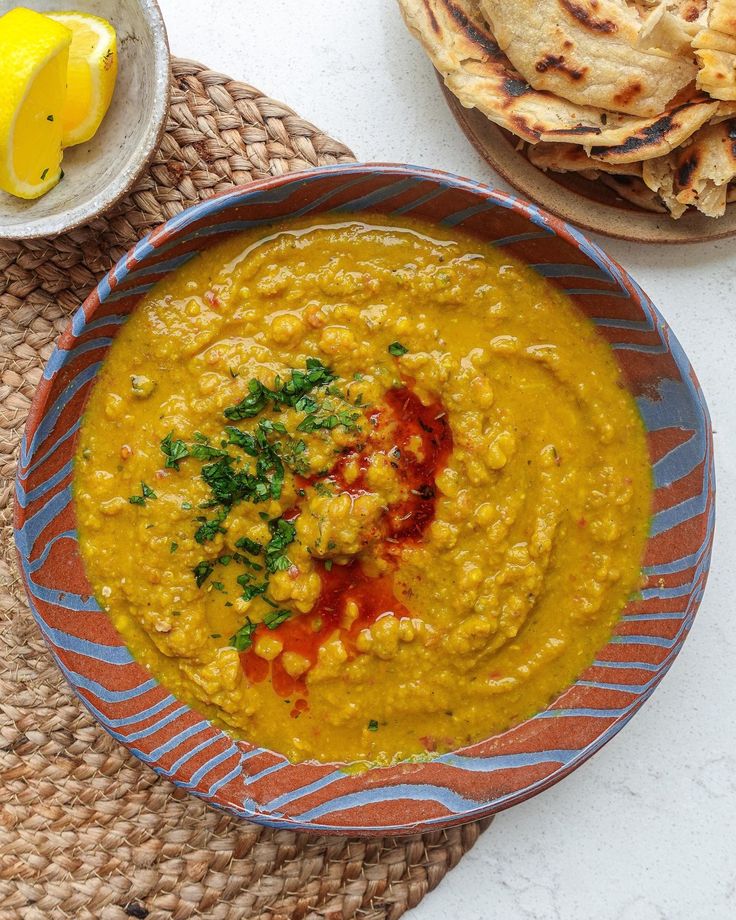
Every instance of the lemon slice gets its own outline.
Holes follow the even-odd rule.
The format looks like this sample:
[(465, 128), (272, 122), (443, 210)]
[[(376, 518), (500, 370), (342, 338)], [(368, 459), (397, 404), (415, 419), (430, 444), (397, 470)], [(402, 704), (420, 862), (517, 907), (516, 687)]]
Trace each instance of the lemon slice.
[(16, 8), (0, 18), (0, 189), (19, 197), (29, 199), (37, 198), (55, 186), (61, 177), (62, 139), (62, 114), (66, 91), (66, 76), (68, 56), (72, 35), (64, 26), (28, 9)]
[(91, 139), (98, 129), (109, 107), (115, 86), (118, 64), (116, 32), (108, 21), (89, 14), (74, 12), (54, 12), (46, 15), (51, 19), (71, 30), (73, 36), (69, 54), (68, 73), (68, 88), (63, 117), (63, 143), (65, 147), (83, 143)]

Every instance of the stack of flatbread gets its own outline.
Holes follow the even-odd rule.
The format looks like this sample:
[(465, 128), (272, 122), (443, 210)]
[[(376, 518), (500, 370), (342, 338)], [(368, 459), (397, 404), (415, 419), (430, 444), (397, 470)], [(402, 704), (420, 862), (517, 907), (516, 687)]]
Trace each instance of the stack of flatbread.
[(501, 127), (515, 134), (531, 162), (541, 169), (575, 173), (610, 184), (620, 196), (647, 210), (666, 211), (678, 219), (690, 206), (713, 218), (724, 214), (728, 201), (736, 199), (736, 0), (399, 0), (406, 23), (423, 45), (446, 84), (465, 107), (476, 108)]

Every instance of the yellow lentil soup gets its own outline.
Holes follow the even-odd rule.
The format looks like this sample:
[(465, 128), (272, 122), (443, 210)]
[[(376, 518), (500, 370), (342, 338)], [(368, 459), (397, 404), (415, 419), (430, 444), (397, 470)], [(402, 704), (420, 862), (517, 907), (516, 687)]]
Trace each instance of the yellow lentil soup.
[(651, 479), (643, 426), (608, 346), (571, 302), (529, 268), (473, 238), (408, 220), (398, 224), (361, 215), (322, 225), (294, 222), (233, 238), (202, 254), (160, 283), (144, 298), (114, 343), (89, 402), (76, 456), (75, 498), (83, 557), (94, 592), (137, 658), (170, 691), (234, 734), (299, 760), (390, 762), (452, 749), (504, 730), (539, 711), (576, 679), (607, 640), (629, 596), (638, 589), (649, 516)]

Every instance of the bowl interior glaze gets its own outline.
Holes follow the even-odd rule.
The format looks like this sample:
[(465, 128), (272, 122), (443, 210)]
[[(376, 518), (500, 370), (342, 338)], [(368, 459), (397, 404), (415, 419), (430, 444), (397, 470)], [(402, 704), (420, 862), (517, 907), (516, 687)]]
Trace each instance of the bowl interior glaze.
[[(696, 378), (681, 347), (648, 298), (623, 269), (575, 229), (515, 197), (449, 174), (406, 166), (350, 164), (257, 182), (189, 209), (146, 237), (105, 277), (75, 315), (49, 361), (31, 410), (19, 460), (15, 526), (20, 562), (33, 613), (65, 677), (104, 728), (156, 771), (213, 805), (243, 817), (278, 827), (361, 834), (403, 833), (451, 825), (489, 815), (526, 799), (570, 773), (604, 744), (634, 715), (663, 677), (687, 636), (705, 587), (714, 527), (714, 481), (712, 435), (707, 410)], [(91, 594), (79, 553), (72, 496), (73, 454), (84, 406), (110, 343), (139, 300), (158, 280), (225, 235), (290, 216), (337, 214), (361, 210), (393, 215), (409, 215), (473, 233), (526, 262), (567, 293), (593, 321), (612, 348), (647, 427), (655, 486), (653, 514), (645, 561), (646, 587), (627, 607), (613, 637), (578, 681), (540, 714), (505, 733), (425, 763), (407, 763), (355, 773), (344, 772), (338, 764), (288, 763), (284, 757), (246, 742), (237, 742), (166, 692), (133, 658)]]
[[(35, 201), (24, 201), (0, 191), (0, 239), (25, 239), (57, 235), (87, 222), (107, 209), (131, 188), (153, 155), (165, 127), (170, 87), (170, 59), (165, 26), (156, 0), (40, 0), (23, 0), (22, 5), (41, 12), (72, 9), (107, 18), (117, 31), (119, 64), (117, 83), (110, 107), (97, 133), (89, 142), (65, 149), (62, 163), (64, 178), (54, 189)], [(19, 4), (10, 0), (0, 0), (0, 16)]]

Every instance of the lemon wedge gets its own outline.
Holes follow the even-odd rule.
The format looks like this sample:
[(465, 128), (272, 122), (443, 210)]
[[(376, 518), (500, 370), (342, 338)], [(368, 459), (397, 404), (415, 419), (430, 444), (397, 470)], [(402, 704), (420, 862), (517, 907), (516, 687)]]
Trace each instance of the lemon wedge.
[(54, 12), (46, 15), (51, 19), (70, 30), (73, 36), (69, 53), (68, 74), (68, 88), (63, 116), (63, 145), (67, 147), (83, 143), (91, 139), (99, 127), (109, 107), (115, 87), (118, 65), (117, 43), (115, 29), (108, 21), (92, 15), (76, 12)]
[(71, 32), (61, 24), (26, 8), (16, 8), (0, 18), (0, 189), (21, 198), (34, 199), (44, 194), (56, 185), (61, 177), (62, 139), (62, 115), (66, 92), (68, 54), (72, 38)]

